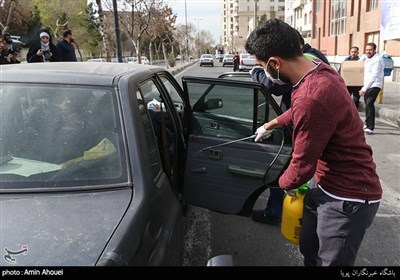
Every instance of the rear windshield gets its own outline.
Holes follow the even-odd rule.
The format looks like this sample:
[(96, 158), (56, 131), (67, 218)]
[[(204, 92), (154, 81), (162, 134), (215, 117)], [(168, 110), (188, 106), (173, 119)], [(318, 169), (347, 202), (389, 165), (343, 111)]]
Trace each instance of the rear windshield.
[(1, 111), (0, 134), (0, 189), (41, 188), (91, 186), (121, 182), (126, 181), (126, 168), (119, 114), (114, 90), (110, 88), (78, 87), (73, 87), (66, 85), (20, 85), (2, 83), (0, 89), (0, 105)]

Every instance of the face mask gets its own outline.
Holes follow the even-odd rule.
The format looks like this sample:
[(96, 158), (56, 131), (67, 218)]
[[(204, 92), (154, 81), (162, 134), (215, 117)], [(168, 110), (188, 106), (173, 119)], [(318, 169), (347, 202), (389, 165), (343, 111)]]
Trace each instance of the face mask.
[[(279, 68), (277, 71), (277, 77), (276, 79), (271, 76), (268, 72), (267, 69), (264, 69), (265, 73), (267, 78), (274, 83), (278, 84), (279, 85), (283, 85), (287, 84), (287, 83), (281, 80), (279, 76)], [(267, 68), (268, 68), (269, 62), (271, 60), (268, 60), (266, 66), (267, 64)]]

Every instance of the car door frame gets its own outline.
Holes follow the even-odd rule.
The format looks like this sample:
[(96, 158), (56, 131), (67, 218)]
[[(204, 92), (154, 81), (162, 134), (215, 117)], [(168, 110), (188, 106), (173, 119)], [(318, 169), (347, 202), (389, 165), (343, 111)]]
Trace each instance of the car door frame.
[[(254, 170), (254, 164), (261, 159), (268, 149), (279, 152), (279, 147), (274, 144), (257, 143), (250, 141), (240, 141), (231, 145), (227, 145), (219, 148), (219, 151), (229, 156), (235, 161), (241, 160), (233, 156), (236, 151), (240, 151), (238, 157), (243, 156), (248, 151), (257, 159), (249, 169), (234, 164), (226, 163), (230, 172), (239, 179), (237, 180), (244, 184), (243, 188), (237, 186), (233, 189), (229, 184), (234, 185), (233, 177), (226, 186), (221, 186), (215, 181), (219, 180), (217, 174), (207, 176), (212, 166), (212, 160), (205, 158), (211, 154), (204, 156), (202, 149), (215, 145), (220, 145), (230, 141), (229, 139), (216, 137), (194, 135), (191, 121), (188, 125), (187, 145), (188, 147), (185, 169), (185, 176), (183, 190), (183, 196), (186, 202), (193, 205), (228, 214), (249, 216), (255, 202), (259, 196), (266, 188), (277, 184), (277, 180), (289, 163), (291, 157), (292, 147), (286, 149), (284, 156), (285, 158), (274, 172), (275, 178), (266, 185), (263, 177), (263, 184), (250, 186), (252, 176), (259, 177), (262, 169)], [(261, 92), (263, 96), (277, 115), (283, 114), (275, 100), (262, 84), (254, 82), (246, 81), (230, 80), (218, 78), (203, 78), (184, 76), (182, 79), (184, 94), (184, 100), (187, 104), (186, 117), (189, 121), (193, 116), (193, 111), (190, 103), (188, 82), (203, 84), (224, 86), (228, 85), (240, 88), (251, 89), (256, 93)], [(256, 120), (254, 117), (252, 132), (254, 133), (257, 128)], [(284, 134), (291, 135), (291, 128), (285, 128)], [(243, 175), (248, 176), (248, 180), (239, 177)], [(195, 158), (203, 155), (203, 159), (197, 159), (197, 164)], [(247, 158), (248, 161), (252, 161), (252, 158)], [(200, 173), (201, 175), (197, 175), (194, 173)], [(265, 169), (268, 173), (269, 168)], [(227, 181), (220, 180), (222, 183)]]

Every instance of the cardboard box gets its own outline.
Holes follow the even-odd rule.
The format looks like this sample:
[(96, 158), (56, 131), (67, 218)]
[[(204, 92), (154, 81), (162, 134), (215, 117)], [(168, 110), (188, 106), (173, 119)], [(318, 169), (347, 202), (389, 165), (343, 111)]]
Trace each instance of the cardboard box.
[(363, 86), (364, 78), (364, 61), (343, 61), (341, 65), (341, 75), (345, 82), (347, 86)]

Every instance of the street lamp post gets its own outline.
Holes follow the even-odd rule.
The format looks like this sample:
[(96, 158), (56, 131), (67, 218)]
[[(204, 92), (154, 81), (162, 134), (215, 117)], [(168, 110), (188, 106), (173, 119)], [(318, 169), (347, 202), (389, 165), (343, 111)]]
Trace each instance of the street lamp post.
[(189, 53), (188, 38), (188, 34), (187, 17), (187, 11), (186, 0), (185, 1), (185, 30), (186, 34), (185, 39), (186, 43), (185, 60), (188, 61), (189, 61)]
[[(199, 30), (200, 32), (199, 26), (199, 22), (204, 19), (200, 18), (197, 18), (199, 19), (195, 19), (193, 20), (197, 21), (197, 25), (198, 29), (197, 27), (198, 39), (200, 43), (200, 39)], [(200, 47), (199, 49), (199, 58), (200, 56)]]

